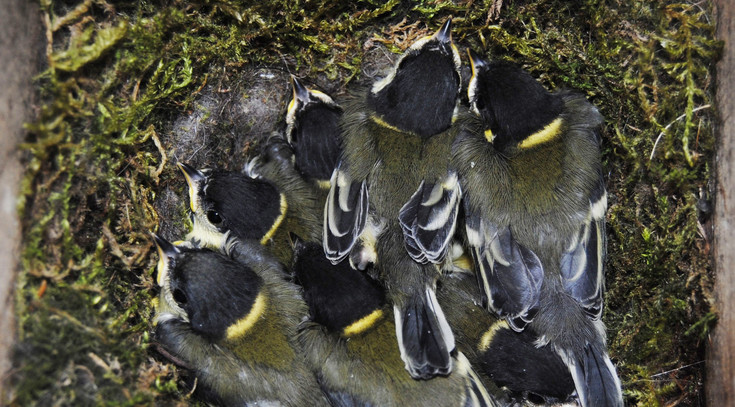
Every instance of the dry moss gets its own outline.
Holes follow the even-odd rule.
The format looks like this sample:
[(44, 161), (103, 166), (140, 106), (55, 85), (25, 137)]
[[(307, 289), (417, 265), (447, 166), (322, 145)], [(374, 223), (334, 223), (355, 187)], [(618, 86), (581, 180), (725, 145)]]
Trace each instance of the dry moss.
[[(154, 257), (148, 231), (164, 225), (171, 236), (184, 230), (183, 185), (170, 161), (181, 159), (236, 168), (269, 129), (258, 125), (249, 114), (230, 114), (219, 106), (241, 106), (243, 100), (278, 105), (260, 114), (276, 120), (283, 99), (257, 93), (243, 81), (262, 81), (262, 72), (277, 76), (278, 92), (285, 91), (286, 71), (309, 77), (332, 93), (375, 73), (364, 53), (379, 43), (396, 52), (453, 15), (455, 42), (522, 65), (552, 88), (568, 87), (584, 92), (605, 114), (604, 153), (610, 198), (607, 312), (611, 353), (621, 374), (628, 405), (703, 405), (704, 340), (715, 319), (711, 304), (712, 269), (710, 264), (709, 199), (713, 147), (712, 71), (721, 46), (715, 39), (709, 3), (590, 0), (377, 2), (305, 1), (272, 0), (247, 4), (230, 0), (116, 2), (101, 0), (41, 0), (48, 40), (47, 69), (37, 80), (45, 101), (23, 147), (29, 154), (19, 210), (23, 225), (23, 267), (18, 286), (19, 342), (6, 400), (10, 404), (110, 405), (175, 404), (187, 399), (185, 380), (153, 350), (149, 339)], [(203, 133), (176, 130), (175, 123), (202, 126), (212, 136), (203, 147), (181, 136)]]

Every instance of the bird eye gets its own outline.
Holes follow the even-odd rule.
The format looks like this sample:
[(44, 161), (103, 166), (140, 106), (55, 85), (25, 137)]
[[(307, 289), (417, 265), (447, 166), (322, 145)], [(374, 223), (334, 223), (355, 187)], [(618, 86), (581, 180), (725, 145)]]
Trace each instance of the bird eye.
[(183, 305), (187, 303), (188, 299), (185, 293), (180, 289), (176, 288), (173, 292), (173, 297), (174, 299), (179, 305)]
[(212, 210), (208, 210), (206, 216), (207, 214), (207, 219), (213, 224), (219, 224), (222, 222), (222, 218), (220, 216), (217, 211)]

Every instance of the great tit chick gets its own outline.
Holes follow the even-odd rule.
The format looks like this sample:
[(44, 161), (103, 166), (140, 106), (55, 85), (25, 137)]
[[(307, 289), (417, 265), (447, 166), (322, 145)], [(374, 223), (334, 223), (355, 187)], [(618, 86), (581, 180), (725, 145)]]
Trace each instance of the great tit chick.
[(228, 171), (207, 169), (200, 171), (184, 163), (177, 163), (189, 186), (189, 200), (194, 228), (188, 237), (199, 240), (202, 244), (209, 247), (218, 248), (223, 246), (225, 232), (232, 231), (238, 238), (260, 240), (264, 245), (280, 227), (286, 215), (287, 207), (286, 197), (271, 183), (265, 180), (255, 178), (243, 173)]
[(519, 333), (512, 330), (506, 322), (484, 308), (482, 304), (482, 293), (473, 272), (455, 272), (443, 276), (439, 281), (437, 291), (437, 299), (444, 310), (447, 318), (454, 331), (458, 350), (464, 353), (483, 379), (488, 379), (508, 393), (509, 398), (520, 404), (527, 405), (552, 405), (562, 402), (572, 401), (575, 389), (573, 380), (566, 366), (556, 352), (549, 345), (537, 347), (538, 335), (530, 328)]
[(324, 202), (319, 200), (316, 189), (302, 178), (293, 168), (288, 159), (280, 156), (290, 153), (278, 149), (277, 145), (272, 145), (250, 170), (260, 172), (243, 173), (219, 170), (197, 170), (183, 163), (178, 163), (189, 185), (190, 208), (192, 213), (193, 229), (186, 239), (195, 239), (205, 246), (216, 249), (223, 246), (225, 233), (229, 231), (240, 239), (257, 239), (285, 264), (289, 264), (292, 254), (289, 232), (315, 239), (321, 238), (321, 209)]
[(156, 339), (168, 352), (194, 370), (199, 382), (225, 406), (271, 404), (290, 406), (328, 405), (315, 377), (307, 366), (296, 339), (296, 326), (307, 314), (307, 307), (301, 299), (298, 288), (284, 279), (285, 274), (279, 263), (256, 242), (241, 242), (230, 237), (227, 242), (225, 254), (195, 247), (175, 246), (155, 235), (160, 258), (158, 265), (158, 281), (161, 287), (155, 332)]
[(522, 331), (527, 324), (540, 336), (539, 345), (550, 344), (569, 367), (582, 406), (623, 406), (621, 384), (607, 353), (604, 326), (600, 319), (603, 307), (604, 267), (606, 249), (605, 216), (607, 197), (601, 169), (599, 128), (603, 120), (597, 109), (582, 96), (567, 92), (549, 92), (526, 72), (510, 64), (485, 61), (471, 54), (473, 75), (468, 87), (469, 103), (477, 118), (456, 141), (453, 158), (463, 190), (467, 241), (472, 250), (489, 308), (507, 320), (513, 330)]
[(310, 319), (302, 324), (299, 335), (303, 348), (315, 350), (309, 354), (311, 364), (325, 392), (334, 406), (394, 406), (417, 405), (448, 406), (492, 406), (499, 405), (480, 380), (461, 351), (454, 356), (455, 368), (451, 375), (427, 380), (413, 380), (405, 371), (396, 343), (396, 333), (383, 288), (365, 273), (352, 269), (346, 260), (334, 265), (324, 257), (323, 249), (319, 244), (296, 242), (293, 270), (297, 283), (301, 285), (310, 311)]
[(445, 259), (455, 227), (461, 193), (457, 177), (449, 168), (450, 150), (458, 130), (452, 126), (460, 88), (460, 57), (451, 40), (451, 19), (433, 35), (418, 40), (401, 56), (388, 76), (377, 82), (363, 95), (346, 107), (342, 123), (344, 148), (343, 157), (333, 175), (324, 215), (324, 249), (328, 258), (335, 264), (347, 257), (354, 267), (361, 269), (374, 262), (380, 279), (386, 287), (389, 300), (393, 305), (398, 345), (407, 370), (413, 378), (424, 379), (448, 374), (452, 371), (454, 342), (452, 332), (435, 297), (435, 283), (441, 272), (440, 265)]
[(293, 95), (288, 107), (286, 118), (286, 139), (293, 149), (296, 169), (307, 179), (315, 181), (321, 188), (328, 189), (330, 177), (338, 162), (342, 149), (340, 134), (339, 121), (342, 116), (342, 108), (328, 95), (322, 92), (307, 88), (297, 78), (292, 76)]

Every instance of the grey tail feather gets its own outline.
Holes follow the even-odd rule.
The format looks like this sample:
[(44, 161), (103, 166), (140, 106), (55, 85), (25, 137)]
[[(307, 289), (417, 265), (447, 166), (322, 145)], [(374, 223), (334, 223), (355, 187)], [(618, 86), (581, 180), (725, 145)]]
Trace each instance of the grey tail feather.
[(491, 394), (472, 367), (463, 353), (457, 351), (456, 360), (457, 365), (455, 374), (459, 374), (464, 373), (467, 378), (466, 390), (464, 407), (498, 407), (501, 403), (495, 398), (495, 394)]
[(419, 295), (411, 299), (401, 309), (395, 306), (396, 331), (400, 352), (406, 368), (413, 378), (427, 380), (439, 375), (448, 375), (452, 370), (452, 354), (455, 350), (454, 338), (450, 328), (431, 288), (426, 289), (426, 299)]
[(559, 352), (565, 362), (569, 368), (575, 383), (581, 407), (623, 407), (621, 384), (611, 360), (605, 351), (598, 350), (594, 346), (587, 344), (583, 351), (576, 357), (571, 357), (567, 352)]

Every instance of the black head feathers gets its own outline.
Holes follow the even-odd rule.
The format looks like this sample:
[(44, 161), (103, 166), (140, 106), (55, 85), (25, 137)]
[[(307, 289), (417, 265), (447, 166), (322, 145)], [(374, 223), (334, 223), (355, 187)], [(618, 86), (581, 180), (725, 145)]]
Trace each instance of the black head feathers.
[(383, 288), (365, 273), (351, 268), (347, 260), (343, 260), (334, 266), (325, 256), (322, 247), (316, 243), (307, 243), (297, 242), (295, 248), (295, 260), (293, 269), (297, 283), (303, 287), (305, 300), (309, 307), (312, 320), (326, 327), (331, 331), (342, 331), (350, 325), (380, 310), (386, 303), (385, 294)]
[(180, 162), (179, 166), (184, 174), (189, 185), (190, 207), (193, 213), (195, 230), (194, 237), (205, 243), (209, 241), (205, 231), (224, 233), (229, 230), (242, 239), (262, 239), (282, 217), (282, 197), (277, 188), (266, 180), (251, 177), (242, 173), (216, 170), (197, 170)]
[(548, 91), (526, 71), (510, 63), (504, 62), (489, 62), (482, 60), (475, 52), (470, 51), (473, 75), (468, 86), (468, 97), (472, 110), (482, 118), (485, 129), (492, 132), (494, 145), (499, 149), (510, 144), (516, 144), (553, 122), (562, 112), (564, 105), (561, 97)]
[(253, 312), (258, 312), (256, 304), (258, 295), (263, 284), (262, 280), (253, 270), (223, 254), (206, 249), (186, 247), (176, 247), (157, 237), (156, 243), (168, 257), (162, 269), (159, 262), (159, 274), (167, 276), (162, 283), (167, 285), (163, 290), (170, 290), (173, 300), (186, 314), (194, 331), (212, 340), (220, 340), (227, 336), (228, 328), (245, 319)]
[(339, 124), (342, 114), (342, 109), (330, 96), (320, 91), (309, 89), (296, 78), (292, 76), (293, 96), (288, 107), (286, 122), (286, 138), (294, 150), (295, 164), (296, 168), (307, 178), (319, 181), (328, 181), (338, 161), (341, 151), (340, 131)]
[(429, 137), (448, 129), (451, 125), (461, 84), (460, 65), (459, 55), (451, 40), (451, 20), (449, 20), (433, 35), (417, 41), (401, 56), (390, 75), (374, 84), (368, 96), (368, 104), (383, 121), (404, 131), (412, 132), (424, 137)]

